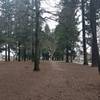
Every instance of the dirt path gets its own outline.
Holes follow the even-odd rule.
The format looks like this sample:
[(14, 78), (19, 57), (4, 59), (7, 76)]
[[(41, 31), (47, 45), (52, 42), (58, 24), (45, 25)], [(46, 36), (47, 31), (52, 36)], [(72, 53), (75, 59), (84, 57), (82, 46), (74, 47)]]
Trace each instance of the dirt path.
[(0, 65), (0, 100), (99, 100), (98, 96), (100, 96), (100, 76), (98, 75), (97, 68), (93, 68), (86, 66), (74, 64), (68, 64), (61, 62), (54, 62), (50, 61), (52, 62), (41, 62), (40, 69), (42, 70), (39, 72), (32, 72), (32, 63), (28, 62), (24, 63), (23, 62), (19, 63), (16, 62), (12, 63), (7, 63), (1, 62)]

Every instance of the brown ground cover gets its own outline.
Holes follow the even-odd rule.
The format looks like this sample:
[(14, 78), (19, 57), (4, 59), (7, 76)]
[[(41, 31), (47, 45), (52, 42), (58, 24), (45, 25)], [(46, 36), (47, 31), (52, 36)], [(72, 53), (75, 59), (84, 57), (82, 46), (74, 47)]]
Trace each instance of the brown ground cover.
[(21, 63), (15, 62), (11, 62), (7, 63), (3, 62), (0, 62), (0, 100), (100, 100), (100, 77), (97, 71), (97, 68), (92, 68), (88, 66), (86, 66), (75, 64), (68, 64), (61, 62), (55, 62), (49, 61), (51, 62), (41, 62), (40, 67), (41, 70), (38, 72), (33, 72), (32, 70), (32, 66), (33, 66), (31, 62), (19, 62)]

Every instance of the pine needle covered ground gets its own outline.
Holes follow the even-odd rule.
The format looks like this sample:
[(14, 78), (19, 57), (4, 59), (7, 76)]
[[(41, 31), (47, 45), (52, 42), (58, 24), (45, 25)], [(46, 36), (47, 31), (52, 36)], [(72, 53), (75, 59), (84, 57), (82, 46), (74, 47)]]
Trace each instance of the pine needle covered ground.
[(0, 62), (0, 100), (99, 100), (100, 92), (100, 76), (98, 75), (97, 68), (93, 68), (86, 66), (74, 64), (68, 64), (61, 62), (55, 62), (49, 61), (51, 62), (41, 62), (40, 67), (41, 71), (37, 72), (33, 72), (32, 69), (32, 63), (30, 62), (19, 62), (21, 63), (15, 62), (11, 62), (7, 63), (3, 62)]

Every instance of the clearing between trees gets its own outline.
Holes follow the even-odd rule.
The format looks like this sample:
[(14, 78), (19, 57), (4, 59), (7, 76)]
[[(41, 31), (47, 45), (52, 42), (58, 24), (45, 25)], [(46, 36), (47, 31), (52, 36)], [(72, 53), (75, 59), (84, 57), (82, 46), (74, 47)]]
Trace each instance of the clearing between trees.
[(67, 64), (63, 62), (58, 62), (48, 61), (44, 61), (46, 62), (41, 62), (40, 66), (40, 70), (42, 71), (37, 72), (33, 72), (32, 69), (32, 63), (30, 62), (10, 62), (4, 63), (6, 62), (0, 62), (0, 100), (100, 100), (100, 75), (99, 77), (97, 68), (93, 67), (86, 66), (75, 64)]

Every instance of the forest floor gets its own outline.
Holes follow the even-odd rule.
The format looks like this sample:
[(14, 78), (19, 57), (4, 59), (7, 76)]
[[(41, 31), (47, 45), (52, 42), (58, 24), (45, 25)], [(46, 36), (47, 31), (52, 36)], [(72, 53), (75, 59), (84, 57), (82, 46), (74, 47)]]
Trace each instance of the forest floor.
[(98, 73), (97, 68), (92, 68), (88, 66), (86, 66), (75, 64), (67, 64), (63, 62), (57, 62), (49, 61), (51, 62), (44, 61), (46, 62), (41, 62), (40, 67), (40, 71), (38, 72), (33, 72), (32, 70), (32, 66), (33, 66), (31, 62), (19, 62), (21, 63), (15, 62), (10, 62), (4, 63), (6, 62), (0, 62), (0, 100), (100, 100), (100, 77)]

